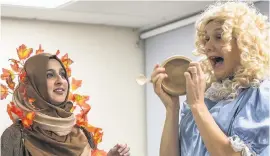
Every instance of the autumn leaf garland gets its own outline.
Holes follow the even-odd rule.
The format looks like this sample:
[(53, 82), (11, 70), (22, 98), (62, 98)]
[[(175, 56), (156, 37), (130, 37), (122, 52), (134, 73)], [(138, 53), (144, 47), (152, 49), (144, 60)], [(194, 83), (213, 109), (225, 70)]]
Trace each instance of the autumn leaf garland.
[[(69, 93), (69, 98), (67, 98), (75, 104), (70, 111), (73, 112), (76, 108), (80, 108), (80, 113), (76, 114), (76, 125), (83, 127), (93, 134), (94, 141), (97, 146), (102, 140), (103, 133), (101, 128), (94, 127), (88, 123), (87, 115), (91, 108), (87, 101), (89, 100), (89, 96), (79, 94), (75, 93), (82, 85), (82, 80), (77, 80), (71, 77), (71, 70), (70, 66), (73, 62), (68, 56), (68, 54), (64, 54), (60, 59), (64, 66), (67, 72), (68, 78), (71, 78), (71, 83), (71, 89)], [(8, 95), (12, 95), (14, 91), (16, 85), (15, 81), (17, 77), (17, 83), (24, 83), (27, 75), (23, 68), (24, 63), (29, 57), (33, 56), (33, 48), (29, 48), (23, 44), (17, 48), (18, 59), (13, 58), (8, 60), (11, 62), (10, 67), (11, 69), (2, 68), (1, 80), (7, 84), (0, 84), (0, 90), (1, 92), (0, 99), (3, 100), (7, 99)], [(34, 111), (25, 113), (12, 102), (7, 105), (7, 111), (9, 115), (11, 120), (14, 121), (12, 113), (16, 114), (21, 120), (25, 128), (30, 128), (33, 122), (35, 115)], [(92, 150), (92, 156), (106, 156), (107, 154), (106, 152), (97, 148), (96, 150)], [(35, 102), (35, 99), (27, 97), (26, 89), (22, 89), (21, 91), (26, 99), (31, 104)], [(39, 47), (34, 54), (39, 54), (44, 53), (44, 50), (40, 44)], [(58, 49), (55, 54), (60, 56), (60, 52)]]

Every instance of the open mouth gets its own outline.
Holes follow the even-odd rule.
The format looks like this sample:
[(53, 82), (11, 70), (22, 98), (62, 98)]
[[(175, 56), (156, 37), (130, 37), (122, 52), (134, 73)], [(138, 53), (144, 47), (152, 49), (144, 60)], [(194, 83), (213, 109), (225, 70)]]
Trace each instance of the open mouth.
[(209, 59), (210, 60), (212, 65), (214, 66), (212, 67), (217, 67), (223, 64), (224, 62), (224, 58), (219, 56), (213, 56), (209, 57)]

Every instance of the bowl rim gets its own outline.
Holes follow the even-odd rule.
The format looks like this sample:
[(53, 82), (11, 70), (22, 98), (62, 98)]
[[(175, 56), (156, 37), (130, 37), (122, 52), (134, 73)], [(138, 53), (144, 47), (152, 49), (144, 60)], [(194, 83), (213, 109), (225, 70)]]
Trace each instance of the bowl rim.
[(176, 55), (169, 57), (164, 61), (163, 62), (161, 65), (161, 67), (163, 67), (170, 61), (176, 59), (183, 59), (189, 62), (192, 62), (192, 60), (182, 55)]
[[(189, 63), (193, 61), (192, 60), (182, 55), (173, 55), (175, 56), (168, 57), (161, 65), (161, 67), (163, 67), (169, 62), (172, 60), (177, 59), (182, 59), (188, 61)], [(165, 91), (170, 94), (174, 96), (179, 96), (187, 94), (185, 93), (187, 92), (181, 93), (177, 92), (170, 89), (165, 85), (162, 83), (162, 86)]]

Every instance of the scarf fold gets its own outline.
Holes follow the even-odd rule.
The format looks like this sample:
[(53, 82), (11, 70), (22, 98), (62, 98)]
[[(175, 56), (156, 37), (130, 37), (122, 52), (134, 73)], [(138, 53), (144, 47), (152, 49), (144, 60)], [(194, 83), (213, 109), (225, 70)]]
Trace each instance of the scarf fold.
[[(43, 53), (34, 56), (30, 58), (25, 62), (24, 69), (27, 75), (25, 83), (20, 83), (14, 92), (13, 99), (14, 104), (26, 113), (31, 111), (35, 111), (35, 116), (32, 127), (28, 129), (24, 128), (23, 131), (23, 135), (25, 142), (25, 146), (26, 150), (33, 156), (62, 156), (66, 155), (71, 156), (86, 156), (90, 155), (91, 151), (87, 138), (84, 133), (79, 127), (75, 126), (76, 122), (74, 114), (69, 111), (73, 105), (71, 102), (67, 101), (68, 95), (63, 103), (59, 105), (55, 105), (50, 103), (47, 88), (47, 78), (46, 76), (48, 63), (50, 59), (56, 59), (61, 64), (62, 68), (66, 71), (61, 61), (54, 55)], [(27, 97), (35, 99), (34, 103), (29, 103), (29, 101), (25, 98), (25, 94), (21, 91), (23, 90), (27, 92)], [(16, 120), (18, 117), (14, 114), (12, 114)], [(68, 84), (69, 84), (68, 78), (66, 78)], [(68, 90), (69, 90), (70, 85), (68, 85)]]

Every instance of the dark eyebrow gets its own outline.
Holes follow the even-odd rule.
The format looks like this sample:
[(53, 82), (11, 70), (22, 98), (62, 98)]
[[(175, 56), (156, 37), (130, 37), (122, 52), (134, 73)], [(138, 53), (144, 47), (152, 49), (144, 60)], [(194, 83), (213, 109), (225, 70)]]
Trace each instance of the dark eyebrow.
[[(55, 72), (55, 70), (53, 69), (48, 69), (47, 72), (50, 71), (51, 72)], [(62, 68), (61, 69), (60, 67), (59, 72), (65, 71), (64, 72), (66, 71)]]
[(54, 70), (52, 69), (48, 69), (47, 72), (49, 71), (54, 72)]

